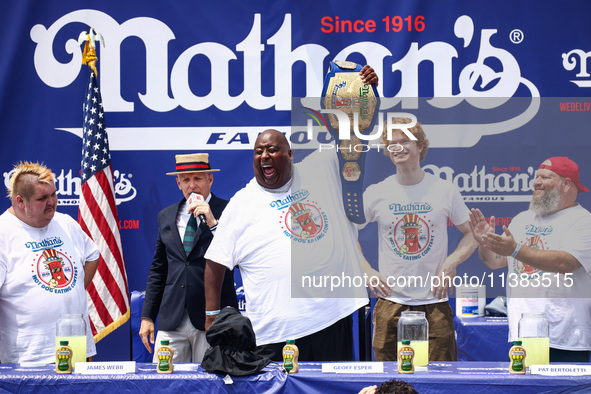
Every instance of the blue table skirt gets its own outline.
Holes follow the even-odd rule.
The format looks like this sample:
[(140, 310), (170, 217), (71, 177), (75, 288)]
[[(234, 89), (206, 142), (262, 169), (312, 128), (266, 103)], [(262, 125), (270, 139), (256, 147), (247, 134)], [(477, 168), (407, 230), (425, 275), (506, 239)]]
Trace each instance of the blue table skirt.
[(188, 372), (177, 371), (168, 375), (156, 373), (155, 364), (137, 364), (136, 374), (120, 375), (55, 375), (53, 364), (40, 368), (24, 368), (11, 364), (0, 365), (0, 392), (39, 393), (48, 392), (71, 393), (117, 392), (148, 393), (162, 392), (173, 393), (193, 392), (210, 394), (218, 393), (357, 393), (364, 387), (395, 378), (405, 380), (413, 385), (419, 393), (471, 393), (475, 392), (498, 393), (554, 393), (563, 391), (583, 393), (591, 393), (591, 376), (567, 377), (551, 377), (536, 375), (509, 375), (507, 362), (474, 362), (432, 363), (423, 371), (404, 375), (396, 373), (396, 363), (384, 363), (385, 374), (322, 374), (320, 363), (301, 363), (300, 373), (287, 375), (278, 369), (269, 368), (263, 373), (247, 377), (232, 377), (233, 384), (225, 384), (222, 375), (205, 373), (201, 368)]
[(506, 317), (460, 317), (456, 316), (454, 319), (457, 337), (457, 343), (458, 361), (508, 361), (508, 354), (511, 344), (508, 340), (508, 322)]

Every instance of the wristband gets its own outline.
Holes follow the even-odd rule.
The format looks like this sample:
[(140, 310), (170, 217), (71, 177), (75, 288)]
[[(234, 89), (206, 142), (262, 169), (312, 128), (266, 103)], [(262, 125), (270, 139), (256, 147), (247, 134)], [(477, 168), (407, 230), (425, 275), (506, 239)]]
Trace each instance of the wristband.
[(218, 310), (209, 311), (205, 311), (205, 315), (208, 316), (214, 316), (219, 314), (220, 312), (219, 308)]
[(512, 258), (516, 258), (516, 257), (520, 250), (522, 245), (521, 243), (517, 243), (517, 245), (515, 249), (511, 255)]

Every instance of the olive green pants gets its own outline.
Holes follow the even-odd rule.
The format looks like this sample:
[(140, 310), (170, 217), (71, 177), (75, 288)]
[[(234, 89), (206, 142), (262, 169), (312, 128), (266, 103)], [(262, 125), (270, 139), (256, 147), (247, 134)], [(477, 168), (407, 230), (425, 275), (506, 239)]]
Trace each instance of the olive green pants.
[(373, 350), (378, 361), (397, 361), (397, 325), (403, 311), (424, 311), (429, 325), (429, 361), (457, 361), (457, 355), (455, 329), (453, 321), (453, 313), (448, 302), (441, 302), (432, 304), (411, 306), (396, 303), (379, 298), (373, 310)]

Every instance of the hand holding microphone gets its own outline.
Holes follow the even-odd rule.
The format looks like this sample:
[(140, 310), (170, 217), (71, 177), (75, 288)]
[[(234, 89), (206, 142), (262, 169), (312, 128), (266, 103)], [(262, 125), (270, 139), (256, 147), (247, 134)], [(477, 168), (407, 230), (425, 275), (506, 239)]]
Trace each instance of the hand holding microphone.
[[(187, 200), (187, 201), (190, 207), (193, 203), (197, 201), (202, 202), (206, 201), (205, 200), (202, 195), (192, 192)], [(199, 214), (198, 216), (202, 223), (207, 224), (206, 218), (204, 214)]]

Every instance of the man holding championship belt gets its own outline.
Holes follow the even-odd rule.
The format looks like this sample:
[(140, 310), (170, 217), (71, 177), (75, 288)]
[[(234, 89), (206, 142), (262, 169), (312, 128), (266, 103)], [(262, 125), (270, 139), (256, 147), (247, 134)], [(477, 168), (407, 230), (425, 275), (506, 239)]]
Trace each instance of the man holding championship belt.
[[(353, 338), (351, 314), (368, 302), (364, 287), (336, 286), (330, 282), (325, 286), (306, 285), (305, 276), (320, 278), (361, 277), (359, 257), (356, 249), (357, 229), (343, 209), (341, 175), (343, 167), (339, 164), (334, 152), (324, 152), (318, 149), (293, 166), (293, 153), (285, 136), (277, 130), (270, 129), (261, 133), (255, 142), (253, 159), (254, 179), (234, 195), (220, 219), (216, 235), (206, 254), (208, 260), (205, 273), (206, 287), (206, 329), (210, 326), (220, 305), (220, 290), (224, 269), (239, 266), (244, 285), (246, 300), (246, 314), (253, 324), (259, 354), (268, 356), (274, 360), (281, 360), (281, 351), (286, 339), (296, 339), (301, 361), (341, 361), (353, 359)], [(358, 68), (349, 73), (364, 84), (377, 83), (377, 76), (371, 67)]]

